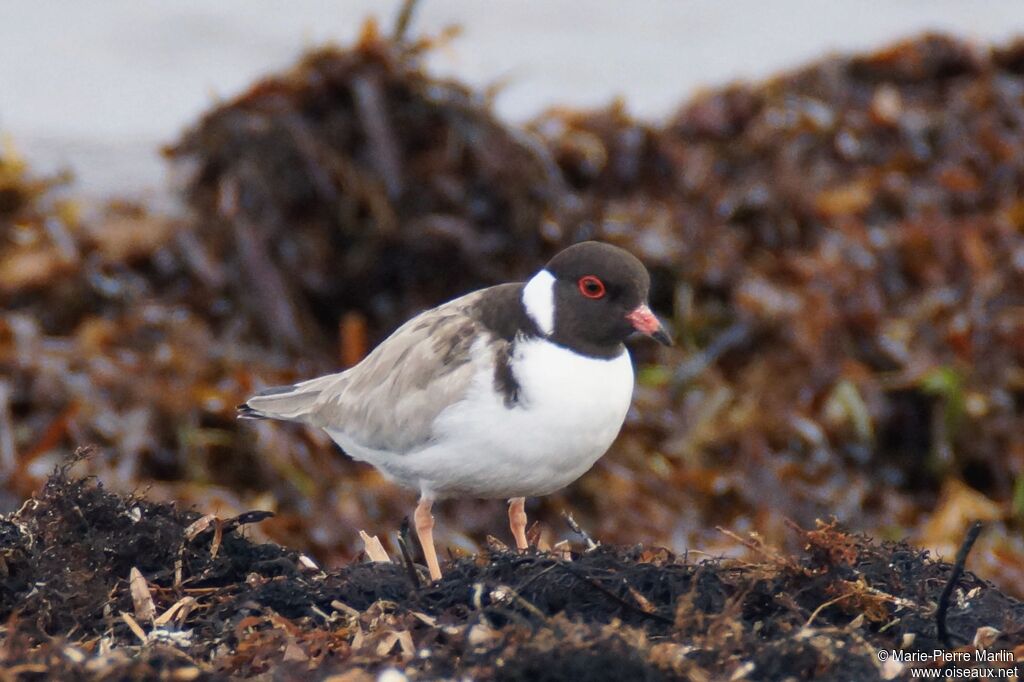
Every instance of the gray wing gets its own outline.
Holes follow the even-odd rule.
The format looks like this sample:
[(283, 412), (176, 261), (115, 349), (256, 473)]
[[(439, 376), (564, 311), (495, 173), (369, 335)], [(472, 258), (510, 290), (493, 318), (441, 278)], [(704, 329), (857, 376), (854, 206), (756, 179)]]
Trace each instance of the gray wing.
[(344, 372), (307, 381), (294, 386), (271, 389), (250, 399), (240, 410), (244, 417), (266, 417), (301, 421), (319, 427), (339, 430), (364, 447), (402, 453), (426, 445), (433, 438), (432, 425), (439, 412), (464, 397), (478, 368), (471, 354), (473, 343), (483, 333), (496, 354), (506, 352), (507, 342), (491, 337), (472, 312), (483, 291), (477, 291), (423, 313), (404, 324), (356, 366)]

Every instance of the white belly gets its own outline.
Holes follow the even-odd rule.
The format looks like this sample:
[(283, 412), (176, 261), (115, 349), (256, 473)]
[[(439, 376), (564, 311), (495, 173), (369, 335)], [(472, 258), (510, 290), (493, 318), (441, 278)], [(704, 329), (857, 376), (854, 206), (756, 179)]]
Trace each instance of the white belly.
[(633, 372), (628, 351), (611, 360), (584, 358), (542, 339), (519, 342), (513, 367), (520, 387), (518, 404), (509, 409), (494, 388), (493, 364), (483, 361), (467, 398), (441, 412), (436, 423), (435, 443), (421, 450), (403, 454), (357, 451), (333, 434), (340, 445), (356, 457), (371, 462), (396, 481), (433, 498), (458, 497), (501, 498), (544, 495), (564, 487), (584, 474), (607, 450), (619, 432), (632, 398)]

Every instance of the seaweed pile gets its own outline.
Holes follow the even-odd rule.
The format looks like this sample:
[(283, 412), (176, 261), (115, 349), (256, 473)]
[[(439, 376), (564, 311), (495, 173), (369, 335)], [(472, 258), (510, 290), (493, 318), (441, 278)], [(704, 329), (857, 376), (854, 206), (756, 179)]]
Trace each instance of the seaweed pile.
[(419, 55), (428, 45), (387, 42), (378, 36), (371, 22), (354, 51), (326, 49), (309, 53), (290, 72), (261, 81), (240, 97), (212, 111), (165, 152), (180, 170), (186, 200), (202, 221), (203, 240), (232, 274), (233, 300), (264, 326), (264, 341), (303, 353), (338, 334), (339, 311), (367, 317), (375, 339), (418, 312), (458, 293), (529, 273), (551, 250), (539, 231), (546, 207), (559, 195), (560, 174), (527, 136), (495, 120), (481, 98), (459, 85), (430, 78), (419, 69)]
[[(0, 156), (0, 502), (12, 511), (77, 444), (96, 443), (101, 454), (78, 466), (118, 492), (149, 486), (148, 499), (181, 501), (230, 519), (253, 507), (277, 513), (251, 531), (335, 566), (358, 553), (358, 528), (380, 533), (398, 526), (409, 500), (367, 469), (336, 455), (324, 436), (287, 425), (237, 423), (233, 408), (257, 386), (288, 382), (354, 362), (409, 314), (475, 287), (522, 278), (563, 245), (584, 238), (601, 238), (629, 248), (652, 267), (654, 307), (669, 318), (682, 342), (673, 350), (640, 347), (637, 405), (613, 451), (569, 491), (532, 503), (541, 538), (551, 546), (563, 534), (558, 515), (565, 507), (608, 543), (646, 542), (719, 554), (751, 551), (713, 528), (758, 532), (770, 545), (800, 552), (804, 539), (789, 529), (834, 516), (853, 529), (953, 553), (974, 518), (989, 521), (970, 567), (1015, 596), (1024, 584), (1024, 472), (1021, 280), (1024, 246), (1024, 42), (991, 49), (930, 35), (869, 55), (830, 58), (764, 83), (728, 86), (699, 95), (662, 126), (634, 121), (621, 103), (593, 113), (553, 110), (521, 130), (496, 120), (485, 97), (421, 71), (426, 42), (392, 41), (369, 29), (352, 49), (322, 49), (211, 111), (166, 151), (181, 183), (182, 214), (167, 216), (133, 205), (82, 206), (62, 187), (34, 177), (8, 150)], [(465, 501), (440, 506), (439, 543), (470, 551), (504, 524), (494, 505)]]
[[(443, 580), (426, 585), (422, 567), (380, 562), (354, 563), (336, 571), (323, 571), (307, 557), (275, 545), (254, 543), (241, 532), (261, 514), (222, 519), (109, 492), (95, 483), (69, 477), (65, 466), (18, 512), (0, 519), (4, 573), (0, 576), (1, 670), (20, 679), (220, 679), (269, 673), (277, 679), (344, 674), (346, 680), (364, 680), (390, 668), (420, 679), (761, 679), (892, 679), (909, 675), (908, 663), (879, 661), (878, 650), (989, 652), (993, 661), (956, 667), (1012, 668), (1024, 655), (1024, 606), (968, 572), (957, 579), (951, 567), (904, 543), (877, 543), (823, 524), (813, 531), (794, 530), (806, 550), (792, 557), (757, 544), (758, 562), (706, 560), (696, 564), (662, 549), (598, 547), (587, 550), (516, 554), (500, 548), (449, 563)], [(947, 584), (954, 594), (943, 620), (945, 642), (934, 613)]]
[(648, 437), (637, 458), (653, 450), (667, 458), (674, 485), (654, 485), (640, 497), (639, 515), (649, 519), (659, 489), (697, 491), (718, 502), (706, 505), (698, 524), (735, 523), (717, 510), (747, 508), (756, 528), (778, 541), (784, 533), (774, 510), (803, 522), (832, 513), (861, 527), (918, 529), (918, 540), (950, 552), (972, 515), (1010, 523), (1008, 534), (988, 547), (988, 575), (1000, 574), (1011, 590), (1024, 583), (1019, 561), (1024, 514), (1024, 412), (1021, 407), (1024, 222), (1024, 41), (989, 50), (940, 36), (926, 36), (873, 54), (829, 59), (759, 85), (736, 85), (706, 93), (685, 104), (663, 128), (633, 122), (618, 104), (602, 112), (574, 113), (557, 110), (534, 124), (580, 199), (573, 219), (591, 227), (594, 235), (626, 245), (655, 268), (656, 307), (674, 311), (688, 349), (683, 357), (658, 357), (639, 414)]

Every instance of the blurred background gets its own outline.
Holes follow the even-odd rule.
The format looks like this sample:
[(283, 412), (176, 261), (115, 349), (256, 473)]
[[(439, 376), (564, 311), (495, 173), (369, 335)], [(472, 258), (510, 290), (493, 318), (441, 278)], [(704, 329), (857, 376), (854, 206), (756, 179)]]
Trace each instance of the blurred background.
[[(413, 313), (477, 287), (525, 277), (568, 242), (597, 237), (628, 247), (652, 268), (654, 308), (673, 324), (679, 344), (672, 350), (637, 344), (638, 396), (621, 438), (594, 470), (571, 488), (527, 507), (546, 542), (573, 537), (559, 516), (566, 509), (604, 542), (656, 544), (715, 556), (746, 551), (727, 531), (785, 546), (800, 540), (789, 527), (831, 520), (884, 539), (907, 539), (950, 558), (973, 518), (989, 522), (970, 566), (1019, 596), (1024, 580), (1024, 77), (1024, 13), (1017, 2), (922, 1), (801, 3), (593, 2), (478, 3), (422, 2), (402, 40), (393, 32), (399, 2), (110, 2), (98, 7), (64, 2), (0, 8), (0, 507), (14, 510), (76, 446), (97, 446), (80, 468), (110, 487), (228, 516), (258, 507), (278, 514), (252, 531), (337, 565), (359, 554), (358, 530), (391, 537), (416, 499), (337, 454), (325, 436), (294, 425), (238, 423), (233, 408), (256, 388), (305, 378), (351, 364)], [(441, 504), (438, 540), (455, 551), (475, 551), (489, 533), (505, 539), (504, 510), (496, 501)]]
[[(400, 0), (298, 0), (285, 4), (269, 1), (230, 0), (214, 3), (191, 0), (173, 2), (115, 0), (96, 7), (62, 1), (0, 7), (0, 126), (41, 169), (76, 168), (78, 188), (87, 193), (163, 191), (165, 167), (155, 152), (218, 100), (236, 95), (258, 77), (293, 62), (304, 49), (327, 42), (351, 43), (366, 16), (375, 15), (389, 21), (397, 14)], [(426, 61), (434, 74), (454, 77), (476, 89), (501, 85), (495, 110), (506, 120), (524, 122), (554, 104), (593, 109), (621, 95), (632, 114), (651, 120), (664, 118), (698, 88), (716, 86), (733, 80), (763, 78), (834, 51), (863, 50), (927, 30), (950, 32), (969, 40), (1000, 42), (1024, 29), (1024, 12), (1015, 0), (901, 0), (897, 2), (843, 0), (826, 3), (784, 0), (768, 4), (746, 0), (710, 3), (697, 0), (648, 0), (627, 4), (606, 0), (589, 1), (585, 14), (570, 0), (528, 0), (498, 4), (461, 0), (440, 0), (423, 4), (415, 19), (415, 29), (431, 36), (457, 24), (463, 35), (450, 48), (432, 52)]]

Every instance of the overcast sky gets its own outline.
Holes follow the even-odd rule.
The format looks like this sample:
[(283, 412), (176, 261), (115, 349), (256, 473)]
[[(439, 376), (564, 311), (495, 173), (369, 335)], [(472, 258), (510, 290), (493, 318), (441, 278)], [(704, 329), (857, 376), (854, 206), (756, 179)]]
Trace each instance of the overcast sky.
[[(128, 193), (162, 185), (162, 165), (154, 152), (219, 99), (237, 94), (257, 76), (289, 65), (304, 48), (330, 40), (346, 43), (353, 39), (364, 17), (373, 11), (389, 26), (399, 0), (164, 0), (106, 0), (102, 2), (54, 1), (0, 3), (0, 130), (43, 168), (70, 164), (86, 191)], [(509, 82), (497, 103), (501, 115), (520, 121), (553, 104), (595, 108), (622, 94), (633, 112), (648, 119), (665, 116), (694, 89), (738, 79), (756, 79), (816, 58), (829, 51), (865, 49), (926, 30), (941, 30), (974, 40), (1001, 42), (1024, 33), (1023, 0), (770, 0), (632, 0), (421, 0), (413, 30), (434, 33), (455, 22), (465, 29), (462, 37), (432, 57), (431, 68), (481, 87), (499, 80)]]

